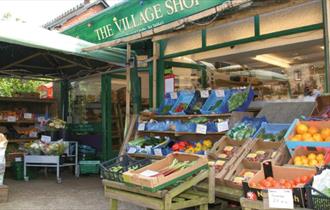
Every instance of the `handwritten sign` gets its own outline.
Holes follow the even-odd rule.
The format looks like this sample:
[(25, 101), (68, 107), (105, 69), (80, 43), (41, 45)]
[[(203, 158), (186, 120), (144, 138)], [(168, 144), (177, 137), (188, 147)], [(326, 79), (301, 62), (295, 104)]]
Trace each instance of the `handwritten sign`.
[(228, 121), (224, 121), (224, 122), (217, 123), (217, 128), (218, 132), (223, 132), (229, 130), (229, 128)]
[(224, 97), (225, 95), (225, 94), (224, 90), (219, 90), (221, 89), (215, 91), (216, 97)]
[(32, 113), (24, 113), (24, 119), (32, 119)]
[(209, 96), (209, 91), (207, 90), (201, 90), (200, 92), (201, 98), (208, 98)]
[(7, 119), (8, 122), (16, 122), (16, 116), (8, 116)]
[(51, 136), (42, 135), (41, 137), (41, 141), (45, 143), (50, 143), (51, 141)]
[(171, 99), (177, 99), (178, 97), (177, 92), (171, 92), (170, 95)]
[(292, 190), (290, 189), (269, 189), (268, 192), (268, 196), (269, 208), (286, 209), (294, 209), (294, 203), (293, 199)]
[(144, 131), (146, 126), (146, 124), (144, 123), (139, 123), (138, 127), (138, 131)]
[(196, 133), (202, 134), (206, 134), (207, 132), (207, 126), (203, 124), (197, 124), (196, 127)]

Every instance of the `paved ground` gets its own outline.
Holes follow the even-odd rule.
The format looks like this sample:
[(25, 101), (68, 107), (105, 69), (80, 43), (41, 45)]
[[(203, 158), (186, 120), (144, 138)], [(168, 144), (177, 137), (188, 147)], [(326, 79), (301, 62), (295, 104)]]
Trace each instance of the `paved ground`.
[[(5, 184), (9, 186), (9, 201), (6, 203), (0, 203), (0, 209), (3, 210), (105, 210), (109, 209), (107, 201), (104, 196), (101, 181), (97, 176), (84, 176), (77, 179), (69, 174), (63, 177), (61, 184), (57, 184), (55, 180), (55, 176), (51, 175), (46, 178), (41, 175), (37, 179), (27, 182), (21, 181), (17, 181), (10, 179), (5, 179)], [(120, 210), (140, 210), (142, 209), (124, 204), (120, 204)]]

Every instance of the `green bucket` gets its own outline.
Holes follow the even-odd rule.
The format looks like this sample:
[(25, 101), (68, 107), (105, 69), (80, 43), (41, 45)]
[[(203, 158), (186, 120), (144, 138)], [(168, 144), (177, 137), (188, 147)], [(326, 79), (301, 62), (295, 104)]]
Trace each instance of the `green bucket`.
[[(21, 160), (20, 162), (13, 162), (11, 167), (13, 178), (16, 180), (24, 180), (24, 164)], [(36, 168), (30, 169), (32, 168), (27, 168), (27, 177), (28, 175), (29, 179), (33, 179), (37, 177), (37, 173)]]

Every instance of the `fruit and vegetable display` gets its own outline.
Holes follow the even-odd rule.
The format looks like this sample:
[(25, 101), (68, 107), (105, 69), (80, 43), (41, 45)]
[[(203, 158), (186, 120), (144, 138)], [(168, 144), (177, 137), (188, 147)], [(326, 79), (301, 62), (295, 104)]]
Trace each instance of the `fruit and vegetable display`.
[[(192, 166), (197, 162), (195, 161), (181, 161), (177, 159), (174, 159), (170, 165), (163, 168), (159, 170), (155, 170), (154, 172), (156, 172), (151, 176), (148, 177), (168, 176), (180, 170), (191, 167)], [(144, 175), (145, 173), (145, 171), (144, 171), (139, 174)]]
[(257, 162), (261, 162), (265, 160), (273, 157), (276, 152), (275, 150), (257, 150), (257, 151), (250, 153), (246, 156), (246, 158), (248, 161)]
[(256, 137), (256, 138), (265, 140), (266, 141), (270, 141), (275, 142), (283, 140), (284, 137), (287, 131), (287, 129), (283, 129), (280, 131), (276, 133), (267, 133), (265, 128), (261, 128)]
[(330, 128), (319, 128), (315, 126), (310, 126), (304, 123), (300, 122), (298, 122), (294, 130), (295, 131), (293, 135), (290, 139), (292, 141), (299, 141), (326, 142), (330, 142)]
[(181, 103), (176, 107), (174, 112), (179, 113), (179, 112), (183, 112), (184, 111), (188, 108), (189, 104), (185, 103)]
[(324, 111), (321, 113), (321, 117), (324, 118), (330, 118), (330, 107), (328, 107), (330, 106), (326, 107)]
[(242, 185), (243, 180), (244, 181), (248, 181), (255, 176), (256, 172), (255, 170), (243, 169), (239, 174), (239, 175), (233, 177), (232, 180), (235, 183), (239, 185)]
[(249, 185), (250, 187), (260, 189), (290, 189), (303, 187), (313, 178), (314, 174), (310, 174), (309, 176), (305, 175), (299, 176), (299, 174), (296, 178), (292, 179), (283, 179), (285, 178), (280, 179), (276, 179), (272, 177), (268, 177), (265, 179), (263, 179), (256, 183), (254, 182), (250, 182)]
[(215, 161), (209, 161), (208, 164), (210, 167), (214, 167), (216, 173), (220, 172), (223, 168), (224, 166), (227, 162), (226, 160), (217, 160)]
[(229, 97), (228, 104), (228, 108), (229, 112), (230, 112), (234, 111), (241, 107), (244, 103), (245, 102), (246, 102), (248, 98), (249, 92), (251, 90), (250, 88), (246, 88), (244, 91), (240, 91), (234, 92), (230, 98)]
[(215, 110), (221, 106), (223, 102), (223, 100), (218, 100), (215, 104), (210, 107), (209, 111), (214, 112), (215, 112)]
[(307, 155), (305, 155), (297, 156), (293, 158), (293, 164), (297, 166), (315, 167), (317, 166), (320, 167), (326, 164), (325, 155), (321, 153), (317, 154), (315, 153), (311, 153)]
[(262, 122), (267, 122), (266, 118), (251, 118), (245, 117), (241, 122), (237, 124), (226, 133), (227, 136), (234, 140), (239, 140), (237, 141), (245, 140), (253, 136), (256, 131), (258, 130), (261, 125)]
[[(328, 198), (330, 197), (330, 168), (328, 167), (327, 167), (322, 170), (316, 175), (313, 178), (312, 187), (325, 195), (329, 197)], [(330, 203), (327, 203), (328, 207), (330, 207)]]
[(58, 156), (64, 154), (65, 151), (68, 147), (68, 142), (63, 141), (63, 140), (46, 143), (43, 142), (38, 140), (30, 143), (26, 143), (24, 146), (26, 152), (31, 155), (53, 155)]
[(207, 151), (211, 149), (213, 145), (213, 143), (211, 140), (207, 139), (204, 140), (200, 142), (198, 142), (190, 141), (192, 142), (185, 141), (181, 141), (177, 143), (174, 144), (171, 149), (172, 149), (173, 152), (183, 152), (192, 154), (196, 154), (205, 155)]

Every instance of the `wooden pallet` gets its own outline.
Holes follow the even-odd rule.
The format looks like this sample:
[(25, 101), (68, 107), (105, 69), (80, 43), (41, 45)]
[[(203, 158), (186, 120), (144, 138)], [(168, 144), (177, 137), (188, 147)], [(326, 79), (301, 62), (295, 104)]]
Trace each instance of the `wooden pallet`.
[[(250, 200), (246, 198), (241, 198), (240, 201), (242, 209), (243, 210), (265, 210), (264, 205), (262, 201), (256, 201)], [(295, 208), (295, 210), (310, 210), (312, 209), (302, 208)], [(271, 209), (274, 210), (286, 210), (284, 209)]]
[(0, 203), (3, 203), (8, 201), (8, 186), (6, 185), (0, 185)]
[[(154, 192), (149, 192), (137, 187), (130, 187), (122, 183), (105, 180), (103, 182), (105, 192), (105, 196), (110, 199), (110, 210), (118, 210), (118, 201), (126, 202), (146, 208), (151, 209), (159, 209), (164, 210), (173, 209), (180, 209), (192, 207), (199, 207), (200, 210), (208, 210), (208, 203), (214, 203), (214, 169), (209, 170), (203, 170), (197, 175), (189, 179), (175, 187), (160, 191)], [(208, 178), (209, 178), (208, 187), (209, 188), (207, 192), (203, 192), (193, 187), (200, 182)]]

